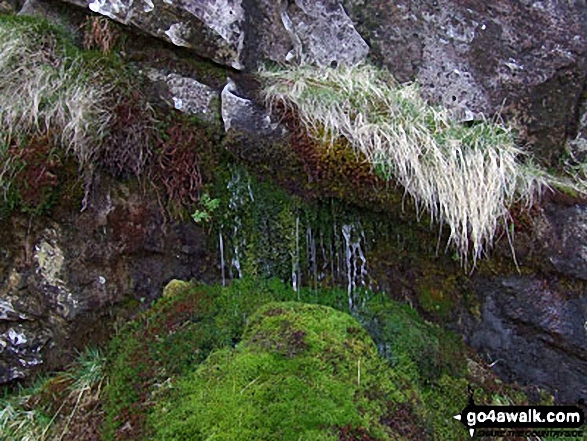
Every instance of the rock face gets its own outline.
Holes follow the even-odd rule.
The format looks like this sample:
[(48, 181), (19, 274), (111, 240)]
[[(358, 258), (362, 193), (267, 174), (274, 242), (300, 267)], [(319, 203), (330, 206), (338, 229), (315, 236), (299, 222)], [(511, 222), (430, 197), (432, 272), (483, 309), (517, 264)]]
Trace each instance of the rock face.
[(247, 16), (246, 37), (248, 62), (248, 66), (256, 66), (260, 60), (259, 55), (271, 60), (279, 62), (315, 63), (321, 65), (335, 65), (339, 63), (353, 64), (365, 59), (369, 50), (368, 46), (356, 30), (340, 2), (336, 0), (323, 0), (315, 1), (301, 0), (276, 2), (268, 0), (251, 0), (245, 8)]
[(268, 59), (281, 62), (296, 60), (327, 65), (340, 62), (355, 63), (366, 58), (368, 47), (354, 27), (339, 1), (334, 0), (282, 2), (273, 2), (265, 0), (192, 0), (185, 1), (169, 0), (143, 0), (136, 2), (125, 0), (67, 0), (75, 4), (125, 24), (134, 26), (145, 32), (170, 42), (175, 45), (193, 49), (199, 55), (236, 69), (256, 66), (260, 61)]
[(568, 277), (572, 277), (587, 281), (587, 207), (579, 205), (568, 207), (563, 207), (551, 204), (547, 206), (545, 212), (549, 222), (545, 223), (540, 232), (544, 242), (544, 252), (545, 256), (558, 272)]
[(578, 104), (585, 84), (587, 41), (587, 8), (584, 1), (535, 1), (501, 0), (496, 2), (447, 0), (415, 2), (408, 0), (394, 2), (384, 1), (345, 0), (344, 4), (357, 28), (371, 46), (373, 58), (384, 65), (401, 81), (418, 80), (426, 97), (433, 101), (461, 112), (464, 119), (478, 118), (481, 112), (488, 117), (501, 110), (510, 119), (518, 122), (524, 139), (548, 162), (552, 161), (560, 154), (564, 140), (576, 130)]
[[(585, 168), (583, 164), (587, 163), (587, 100), (584, 95), (583, 104), (580, 113), (577, 136), (569, 142), (570, 152), (575, 163), (574, 165)], [(587, 87), (585, 92), (587, 95)]]
[(557, 281), (550, 283), (537, 277), (526, 277), (519, 276), (503, 279), (479, 280), (476, 289), (485, 297), (480, 319), (470, 336), (469, 343), (483, 354), (494, 364), (494, 370), (507, 380), (546, 387), (552, 391), (559, 402), (573, 403), (587, 396), (587, 332), (587, 296), (584, 290), (570, 289)]
[(232, 129), (248, 132), (258, 135), (266, 136), (272, 134), (281, 130), (277, 122), (273, 122), (268, 111), (256, 105), (251, 100), (239, 96), (236, 84), (229, 78), (227, 84), (222, 91), (221, 96), (221, 114), (225, 131), (227, 132)]
[(163, 286), (174, 277), (213, 279), (215, 262), (209, 260), (204, 250), (205, 236), (194, 223), (167, 223), (155, 199), (142, 195), (139, 191), (105, 178), (95, 184), (95, 191), (87, 210), (80, 215), (76, 211), (58, 214), (51, 219), (39, 219), (28, 226), (19, 224), (19, 218), (12, 218), (12, 225), (3, 228), (1, 240), (0, 278), (0, 383), (26, 377), (40, 367), (55, 368), (68, 360), (75, 348), (107, 338), (114, 311), (123, 312), (125, 303), (130, 310), (159, 297)]
[(171, 107), (185, 113), (196, 115), (201, 119), (211, 123), (215, 122), (218, 118), (219, 97), (217, 92), (209, 86), (205, 85), (190, 77), (185, 77), (173, 72), (168, 74), (155, 69), (148, 69), (147, 74), (148, 78), (155, 83), (160, 92), (160, 98), (164, 101)]
[[(267, 59), (281, 63), (315, 63), (328, 66), (358, 62), (368, 57), (390, 70), (399, 81), (419, 81), (423, 93), (430, 101), (450, 108), (467, 121), (500, 113), (519, 128), (520, 139), (545, 163), (556, 164), (568, 139), (577, 162), (587, 161), (587, 6), (585, 0), (563, 1), (500, 0), (489, 2), (478, 0), (373, 0), (294, 0), (275, 2), (262, 0), (66, 0), (90, 11), (97, 12), (223, 65), (250, 72)], [(212, 278), (216, 271), (202, 250), (203, 233), (192, 224), (166, 224), (157, 202), (110, 180), (99, 185), (89, 209), (80, 215), (63, 213), (31, 224), (15, 217), (12, 225), (0, 230), (0, 382), (24, 377), (42, 364), (56, 366), (63, 360), (58, 351), (77, 345), (99, 332), (102, 315), (119, 302), (149, 300), (159, 296), (162, 285), (172, 278)], [(472, 283), (481, 305), (479, 318), (469, 314), (461, 331), (473, 346), (495, 363), (495, 369), (506, 378), (548, 387), (564, 402), (586, 397), (587, 357), (587, 207), (549, 205), (536, 236), (541, 256), (539, 265), (525, 268), (524, 276), (501, 275), (474, 277)], [(263, 108), (249, 98), (257, 92), (245, 76), (230, 72), (240, 88), (230, 80), (222, 92), (220, 106), (215, 102), (218, 93), (193, 79), (164, 69), (151, 71), (151, 79), (161, 86), (161, 97), (177, 109), (204, 117), (221, 111), (226, 131), (248, 131), (256, 145), (281, 132)], [(259, 162), (266, 162), (271, 152), (258, 148)], [(397, 267), (404, 273), (412, 271), (408, 258)], [(29, 6), (49, 0), (29, 0)], [(394, 286), (391, 276), (382, 286)]]

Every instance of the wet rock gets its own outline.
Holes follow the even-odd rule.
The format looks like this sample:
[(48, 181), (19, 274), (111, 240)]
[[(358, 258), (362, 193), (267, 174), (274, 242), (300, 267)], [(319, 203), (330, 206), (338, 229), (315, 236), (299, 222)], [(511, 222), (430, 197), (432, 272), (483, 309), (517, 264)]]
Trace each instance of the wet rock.
[(0, 13), (3, 14), (12, 14), (18, 11), (20, 8), (19, 2), (12, 0), (1, 0), (0, 3)]
[(587, 206), (577, 205), (566, 207), (559, 204), (550, 204), (545, 209), (544, 221), (540, 225), (538, 233), (542, 239), (543, 245), (541, 251), (558, 272), (567, 276), (587, 280)]
[(572, 165), (583, 167), (587, 162), (587, 89), (579, 114), (580, 114), (577, 135), (574, 139), (569, 142), (569, 148), (572, 158)]
[(0, 324), (0, 384), (4, 383), (17, 379), (22, 379), (26, 377), (30, 371), (40, 365), (44, 362), (41, 351), (50, 339), (51, 336), (49, 331), (38, 326), (29, 326), (17, 325), (6, 327)]
[(581, 287), (571, 289), (562, 282), (554, 281), (550, 282), (537, 277), (517, 276), (504, 279), (489, 279), (477, 280), (476, 289), (483, 299), (480, 317), (469, 336), (469, 343), (482, 354), (486, 356), (498, 374), (506, 380), (541, 386), (553, 392), (558, 402), (573, 403), (579, 399), (587, 397), (587, 324), (587, 292)]
[(39, 277), (35, 284), (37, 288), (43, 292), (43, 296), (49, 302), (51, 309), (65, 319), (70, 321), (82, 309), (81, 304), (83, 300), (78, 295), (74, 295), (67, 285), (64, 280), (66, 276), (64, 267), (65, 259), (64, 253), (60, 246), (59, 241), (63, 238), (57, 228), (46, 230), (42, 233), (42, 238), (35, 247), (34, 259), (37, 265), (36, 272)]
[(55, 369), (70, 361), (76, 350), (89, 343), (95, 345), (109, 339), (113, 318), (123, 317), (141, 305), (147, 305), (154, 299), (160, 297), (163, 286), (173, 278), (213, 280), (217, 272), (215, 259), (205, 251), (205, 234), (191, 221), (186, 223), (166, 221), (155, 196), (147, 196), (136, 187), (119, 183), (108, 177), (97, 175), (92, 196), (85, 211), (80, 214), (79, 207), (58, 210), (52, 219), (38, 218), (29, 225), (27, 220), (14, 215), (0, 230), (0, 241), (3, 245), (2, 266), (8, 269), (0, 274), (0, 383), (29, 377), (41, 369)]
[(483, 114), (490, 117), (499, 111), (520, 126), (524, 140), (549, 163), (562, 154), (564, 141), (576, 131), (576, 109), (585, 84), (587, 44), (587, 8), (584, 1), (574, 2), (547, 2), (504, 0), (498, 2), (441, 0), (418, 2), (403, 0), (396, 2), (382, 1), (344, 0), (344, 4), (357, 29), (370, 45), (372, 57), (386, 67), (401, 81), (418, 80), (427, 99), (458, 111), (463, 119), (478, 119)]

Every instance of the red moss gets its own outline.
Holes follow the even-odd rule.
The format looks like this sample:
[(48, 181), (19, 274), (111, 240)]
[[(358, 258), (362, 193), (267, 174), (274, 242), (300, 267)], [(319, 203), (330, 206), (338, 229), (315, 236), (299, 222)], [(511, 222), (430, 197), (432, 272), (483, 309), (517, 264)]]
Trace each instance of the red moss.
[(22, 203), (26, 207), (38, 209), (48, 202), (51, 193), (58, 184), (58, 176), (63, 164), (54, 147), (53, 135), (49, 133), (45, 135), (33, 137), (22, 145), (14, 145), (9, 148), (8, 155), (13, 158), (23, 167), (15, 183), (19, 195)]
[(146, 100), (139, 92), (134, 92), (129, 96), (122, 99), (114, 106), (113, 113), (114, 117), (110, 125), (110, 130), (101, 147), (99, 159), (100, 164), (109, 172), (115, 176), (126, 178), (133, 176), (139, 176), (147, 168), (153, 157), (153, 149), (155, 137), (154, 120), (147, 107)]
[(196, 132), (180, 124), (176, 124), (167, 130), (167, 139), (161, 142), (154, 173), (158, 182), (162, 184), (168, 197), (172, 201), (181, 205), (187, 206), (198, 201), (203, 182), (199, 166), (200, 161), (196, 145), (204, 141), (196, 138)]

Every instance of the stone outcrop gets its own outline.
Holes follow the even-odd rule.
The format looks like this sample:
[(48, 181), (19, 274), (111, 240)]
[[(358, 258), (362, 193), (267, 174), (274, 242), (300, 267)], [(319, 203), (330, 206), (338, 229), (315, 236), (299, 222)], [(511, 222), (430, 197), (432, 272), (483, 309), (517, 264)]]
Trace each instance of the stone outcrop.
[(27, 227), (26, 221), (16, 216), (11, 219), (12, 224), (1, 233), (0, 284), (0, 383), (27, 377), (38, 368), (55, 368), (68, 361), (76, 349), (90, 342), (95, 344), (108, 339), (111, 327), (117, 315), (124, 316), (125, 305), (130, 311), (161, 296), (162, 287), (174, 277), (214, 279), (216, 262), (204, 252), (205, 235), (193, 221), (168, 223), (155, 197), (146, 197), (139, 189), (114, 182), (111, 178), (104, 177), (94, 184), (95, 190), (86, 210), (81, 214), (74, 210), (58, 214), (51, 219), (39, 218)]
[(245, 40), (249, 67), (255, 67), (263, 58), (279, 62), (308, 63), (335, 66), (339, 63), (353, 64), (365, 59), (369, 50), (368, 46), (356, 29), (339, 0), (325, 0), (315, 1), (301, 0), (276, 2), (268, 0), (253, 0), (247, 3), (245, 8), (247, 19), (245, 31)]
[[(340, 63), (357, 63), (368, 56), (403, 82), (417, 80), (426, 99), (452, 109), (461, 119), (471, 122), (500, 113), (519, 129), (519, 141), (546, 164), (557, 164), (568, 142), (576, 163), (587, 161), (587, 6), (585, 1), (475, 0), (374, 1), (356, 0), (295, 0), (275, 2), (264, 0), (66, 0), (90, 11), (99, 13), (227, 67), (245, 71), (245, 75), (233, 71), (221, 93), (185, 75), (151, 65), (149, 75), (163, 98), (173, 108), (215, 121), (220, 110), (226, 131), (247, 132), (258, 147), (256, 161), (270, 164), (263, 141), (283, 131), (254, 98), (258, 85), (246, 77), (262, 62), (315, 63), (335, 68)], [(203, 251), (204, 233), (192, 223), (167, 223), (156, 202), (121, 184), (108, 181), (97, 187), (90, 209), (81, 214), (71, 212), (36, 221), (32, 228), (20, 217), (0, 237), (0, 382), (25, 377), (41, 364), (60, 365), (63, 349), (71, 347), (72, 332), (78, 332), (75, 345), (98, 335), (103, 314), (116, 314), (111, 305), (126, 301), (147, 302), (159, 295), (162, 285), (172, 278), (211, 278), (217, 271)], [(551, 388), (563, 402), (587, 396), (584, 379), (587, 375), (587, 209), (577, 201), (569, 205), (549, 204), (531, 234), (539, 257), (522, 263), (524, 276), (498, 272), (471, 278), (480, 314), (459, 315), (466, 324), (455, 326), (504, 378)], [(410, 276), (412, 261), (405, 258), (381, 286), (392, 286)], [(408, 282), (401, 287), (409, 293)]]
[(587, 68), (587, 8), (584, 1), (534, 1), (502, 0), (495, 2), (472, 0), (463, 1), (447, 0), (415, 2), (408, 0), (394, 2), (382, 1), (344, 0), (344, 4), (357, 29), (371, 46), (371, 58), (387, 67), (400, 81), (417, 80), (422, 86), (422, 93), (432, 101), (457, 110), (465, 120), (490, 117), (499, 112), (518, 125), (524, 141), (548, 163), (556, 162), (562, 151), (565, 140), (576, 131), (577, 111), (585, 83)]
[(587, 308), (587, 297), (582, 289), (565, 286), (562, 281), (542, 279), (538, 276), (513, 276), (515, 277), (477, 280), (476, 290), (483, 299), (480, 318), (468, 335), (468, 342), (488, 359), (496, 372), (506, 380), (545, 387), (553, 393), (557, 402), (572, 403), (587, 396)]
[(576, 278), (587, 281), (587, 207), (583, 205), (575, 205), (568, 207), (550, 204), (545, 208), (547, 222), (542, 223), (542, 227), (539, 231), (544, 245), (543, 252), (545, 256), (558, 272), (567, 277)]
[(284, 2), (229, 0), (143, 0), (136, 2), (125, 0), (67, 0), (72, 3), (108, 17), (121, 23), (135, 27), (147, 33), (165, 40), (175, 45), (192, 49), (199, 55), (224, 65), (240, 70), (246, 67), (254, 67), (264, 60), (313, 62), (324, 65), (341, 62), (355, 63), (366, 58), (368, 47), (356, 30), (338, 0)]
[(183, 76), (173, 72), (167, 74), (159, 70), (153, 69), (147, 69), (146, 75), (155, 85), (156, 89), (160, 92), (159, 97), (172, 108), (188, 114), (196, 115), (203, 120), (212, 123), (216, 122), (219, 116), (219, 94), (212, 88), (192, 78)]

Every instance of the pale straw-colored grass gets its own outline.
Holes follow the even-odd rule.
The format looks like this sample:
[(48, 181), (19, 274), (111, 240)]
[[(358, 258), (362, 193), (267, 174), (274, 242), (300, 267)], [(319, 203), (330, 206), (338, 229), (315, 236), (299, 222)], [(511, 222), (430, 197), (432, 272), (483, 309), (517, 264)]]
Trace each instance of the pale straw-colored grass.
[(0, 23), (0, 119), (2, 140), (6, 145), (12, 140), (21, 139), (28, 136), (41, 136), (49, 134), (54, 137), (59, 144), (75, 155), (81, 167), (89, 165), (95, 156), (101, 139), (106, 129), (110, 116), (104, 105), (108, 89), (99, 80), (99, 72), (89, 72), (75, 56), (68, 56), (64, 53), (65, 49), (57, 37), (33, 21), (17, 23), (3, 20)]
[(280, 70), (260, 70), (260, 76), (265, 82), (264, 95), (270, 107), (278, 104), (294, 108), (309, 132), (313, 134), (322, 133), (323, 141), (328, 142), (343, 135), (353, 148), (365, 155), (378, 173), (399, 183), (414, 200), (417, 206), (428, 211), (433, 220), (449, 227), (450, 234), (447, 246), (454, 246), (464, 266), (474, 265), (486, 249), (492, 246), (496, 232), (501, 224), (509, 235), (510, 218), (508, 208), (514, 203), (532, 204), (535, 196), (548, 181), (547, 175), (520, 162), (523, 153), (515, 144), (510, 129), (489, 120), (467, 127), (455, 121), (448, 110), (428, 105), (421, 97), (416, 84), (400, 85), (390, 76), (369, 65), (358, 65), (351, 67), (342, 66), (335, 69), (306, 66)]

